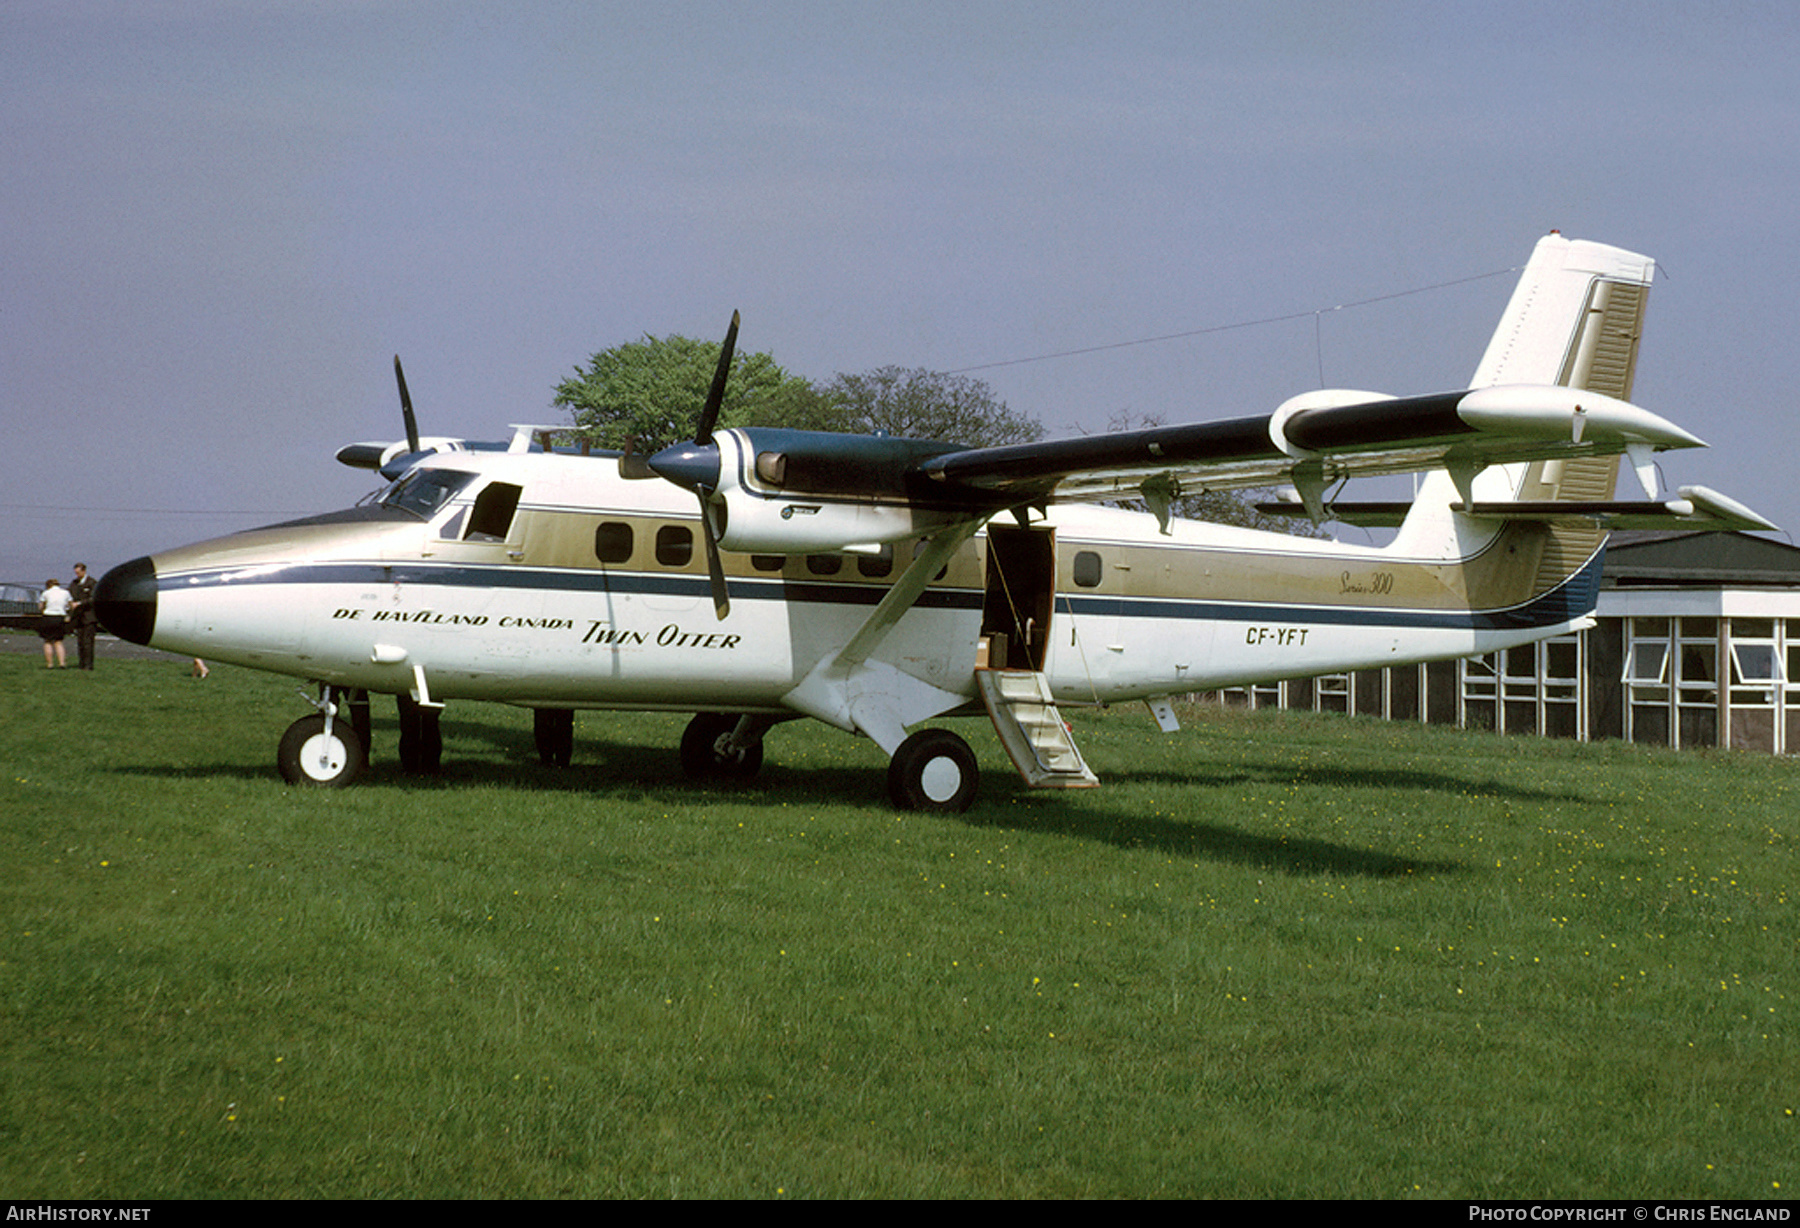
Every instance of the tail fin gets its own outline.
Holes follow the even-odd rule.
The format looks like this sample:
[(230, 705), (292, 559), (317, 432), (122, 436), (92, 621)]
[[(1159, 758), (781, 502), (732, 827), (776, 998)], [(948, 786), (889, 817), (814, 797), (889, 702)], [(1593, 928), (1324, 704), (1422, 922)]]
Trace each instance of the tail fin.
[(1643, 314), (1655, 263), (1647, 257), (1587, 241), (1572, 241), (1554, 232), (1539, 241), (1471, 383), (1471, 387), (1535, 383), (1588, 389), (1629, 401), (1634, 376)]
[[(1654, 261), (1647, 257), (1597, 243), (1570, 240), (1555, 232), (1539, 240), (1472, 380), (1471, 388), (1508, 384), (1554, 384), (1599, 392), (1624, 400), (1630, 399)], [(1473, 489), (1479, 501), (1606, 501), (1613, 495), (1619, 459), (1615, 456), (1492, 467), (1474, 478)], [(1443, 557), (1446, 550), (1466, 556), (1468, 527), (1447, 509), (1463, 499), (1448, 473), (1436, 470), (1425, 478), (1394, 545), (1401, 554)], [(1518, 534), (1521, 529), (1541, 541), (1533, 592), (1545, 591), (1580, 568), (1601, 545), (1605, 532), (1596, 525), (1559, 521), (1553, 525), (1515, 526), (1500, 532)]]

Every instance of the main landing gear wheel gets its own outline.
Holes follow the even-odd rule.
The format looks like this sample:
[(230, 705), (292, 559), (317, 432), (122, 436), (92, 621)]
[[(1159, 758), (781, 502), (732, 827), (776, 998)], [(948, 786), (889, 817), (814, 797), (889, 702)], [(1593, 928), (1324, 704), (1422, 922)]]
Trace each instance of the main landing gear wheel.
[(534, 738), (541, 763), (545, 766), (568, 767), (572, 760), (574, 729), (574, 713), (572, 709), (540, 709), (534, 710)]
[(697, 779), (747, 779), (756, 775), (763, 763), (763, 746), (760, 739), (731, 753), (722, 749), (739, 722), (739, 717), (729, 714), (699, 713), (688, 723), (681, 740), (680, 759), (684, 774)]
[(299, 719), (290, 726), (281, 739), (278, 750), (278, 767), (283, 778), (290, 784), (329, 788), (343, 787), (351, 783), (363, 768), (366, 761), (362, 743), (348, 719), (333, 720), (330, 733), (326, 734), (324, 714), (314, 714)]
[(442, 739), (440, 724), (441, 708), (422, 705), (403, 692), (396, 697), (399, 724), (398, 751), (403, 771), (410, 775), (428, 775), (437, 773), (441, 767)]
[(955, 813), (967, 810), (977, 794), (980, 773), (972, 751), (963, 739), (947, 730), (928, 729), (916, 732), (903, 741), (891, 759), (888, 774), (889, 795), (894, 805), (901, 810)]

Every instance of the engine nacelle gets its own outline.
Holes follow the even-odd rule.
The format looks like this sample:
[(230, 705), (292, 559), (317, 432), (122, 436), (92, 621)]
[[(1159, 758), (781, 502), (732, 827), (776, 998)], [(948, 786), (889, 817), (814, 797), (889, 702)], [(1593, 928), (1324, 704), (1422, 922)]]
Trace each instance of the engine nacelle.
[(824, 553), (892, 543), (927, 534), (967, 515), (959, 509), (934, 510), (907, 499), (898, 482), (883, 481), (885, 471), (899, 473), (920, 449), (948, 450), (944, 445), (869, 437), (772, 430), (735, 430), (718, 433), (719, 485), (713, 499), (724, 504), (719, 544), (723, 549), (739, 552), (782, 554)]
[(724, 495), (726, 516), (719, 542), (721, 548), (738, 552), (786, 554), (828, 553), (863, 546), (877, 546), (928, 534), (945, 525), (952, 517), (923, 515), (907, 507), (888, 504), (833, 502), (799, 496), (763, 497), (739, 490)]

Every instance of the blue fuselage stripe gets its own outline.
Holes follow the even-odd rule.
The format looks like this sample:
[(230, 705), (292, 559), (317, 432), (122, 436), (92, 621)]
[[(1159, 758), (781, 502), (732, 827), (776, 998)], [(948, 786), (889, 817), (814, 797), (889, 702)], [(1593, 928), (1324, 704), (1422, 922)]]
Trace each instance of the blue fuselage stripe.
[[(1561, 585), (1527, 603), (1507, 609), (1442, 611), (1361, 606), (1333, 606), (1092, 595), (1062, 592), (1057, 595), (1058, 611), (1086, 617), (1121, 619), (1243, 621), (1417, 629), (1516, 630), (1559, 625), (1593, 612), (1597, 601), (1602, 554), (1598, 553)], [(416, 586), (709, 599), (710, 585), (706, 576), (455, 564), (347, 562), (209, 569), (158, 577), (158, 591), (170, 594), (210, 588), (272, 585)], [(733, 600), (872, 607), (886, 595), (886, 586), (736, 577), (729, 582)], [(915, 604), (922, 609), (980, 610), (984, 594), (974, 589), (928, 589)]]

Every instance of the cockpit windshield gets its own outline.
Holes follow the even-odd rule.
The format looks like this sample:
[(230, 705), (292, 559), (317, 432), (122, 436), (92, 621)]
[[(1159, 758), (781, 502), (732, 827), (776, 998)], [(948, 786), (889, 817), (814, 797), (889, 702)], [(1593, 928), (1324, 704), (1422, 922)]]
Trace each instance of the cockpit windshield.
[(475, 474), (461, 471), (433, 469), (413, 472), (399, 481), (382, 496), (381, 503), (382, 507), (402, 509), (428, 521), (455, 496), (475, 479)]

